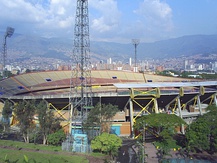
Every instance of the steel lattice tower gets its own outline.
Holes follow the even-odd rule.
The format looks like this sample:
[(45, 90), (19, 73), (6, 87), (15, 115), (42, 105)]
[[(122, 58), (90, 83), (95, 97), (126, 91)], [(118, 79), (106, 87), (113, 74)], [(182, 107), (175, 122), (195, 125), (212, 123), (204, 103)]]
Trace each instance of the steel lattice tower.
[(2, 74), (3, 78), (5, 78), (5, 68), (6, 64), (7, 50), (7, 46), (6, 41), (7, 37), (11, 37), (13, 34), (15, 29), (11, 27), (7, 27), (7, 29), (4, 36), (3, 41), (2, 56), (3, 63), (2, 67), (3, 65)]
[(92, 99), (91, 76), (91, 72), (90, 51), (89, 28), (88, 5), (88, 0), (77, 0), (76, 16), (75, 20), (74, 35), (74, 45), (72, 63), (72, 68), (71, 66), (72, 73), (70, 86), (71, 88), (70, 98), (71, 106), (71, 112), (72, 116), (71, 118), (72, 122), (79, 121), (83, 122), (82, 121), (86, 118), (88, 109), (92, 106)]

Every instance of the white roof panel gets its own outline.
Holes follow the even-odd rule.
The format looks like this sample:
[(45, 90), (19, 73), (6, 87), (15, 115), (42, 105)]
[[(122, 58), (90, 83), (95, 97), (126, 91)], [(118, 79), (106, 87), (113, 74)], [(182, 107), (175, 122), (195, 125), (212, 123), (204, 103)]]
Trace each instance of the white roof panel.
[(125, 84), (118, 83), (114, 84), (115, 87), (120, 88), (148, 88), (153, 87), (151, 88), (164, 87), (191, 87), (208, 86), (217, 86), (217, 81), (207, 81), (203, 82), (167, 82), (153, 83), (149, 82), (151, 83), (138, 83), (140, 84), (132, 83), (123, 83)]

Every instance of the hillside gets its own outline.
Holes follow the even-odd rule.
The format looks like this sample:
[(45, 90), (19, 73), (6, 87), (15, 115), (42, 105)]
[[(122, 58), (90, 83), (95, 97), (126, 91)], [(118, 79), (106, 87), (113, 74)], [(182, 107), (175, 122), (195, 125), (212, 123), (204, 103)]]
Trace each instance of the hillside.
[[(205, 55), (213, 53), (217, 53), (217, 35), (194, 35), (190, 36), (185, 36), (177, 38), (166, 40), (159, 41), (151, 43), (140, 43), (137, 49), (137, 59), (158, 58), (167, 58), (183, 56), (190, 56), (196, 54), (201, 54)], [(72, 54), (73, 44), (73, 40), (64, 38), (47, 38), (28, 36), (18, 34), (14, 34), (12, 37), (7, 40), (9, 50), (16, 52), (14, 59), (21, 59), (34, 57), (38, 56), (48, 58), (52, 58), (64, 60), (68, 60)], [(130, 39), (128, 44), (115, 43), (111, 42), (101, 42), (91, 41), (91, 58), (98, 61), (102, 60), (106, 61), (110, 56), (114, 60), (127, 61), (129, 57), (134, 58), (134, 47), (131, 43)], [(5, 33), (0, 33), (3, 37), (4, 34)]]

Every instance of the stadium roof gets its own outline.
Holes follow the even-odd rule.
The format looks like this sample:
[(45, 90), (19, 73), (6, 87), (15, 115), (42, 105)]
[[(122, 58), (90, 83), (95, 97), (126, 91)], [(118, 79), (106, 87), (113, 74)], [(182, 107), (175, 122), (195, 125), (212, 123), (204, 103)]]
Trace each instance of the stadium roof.
[[(23, 74), (14, 76), (0, 81), (0, 98), (4, 98), (11, 97), (9, 98), (20, 96), (34, 96), (55, 95), (68, 96), (70, 89), (70, 81), (72, 73), (71, 71), (44, 71), (42, 72), (36, 72)], [(105, 88), (109, 87), (110, 90), (111, 86), (114, 89), (122, 87), (126, 88), (131, 87), (157, 87), (161, 86), (165, 84), (169, 85), (163, 82), (173, 82), (190, 81), (194, 80), (179, 78), (169, 77), (150, 74), (136, 73), (129, 71), (105, 70), (91, 70), (91, 79), (93, 87), (93, 91), (106, 91)], [(169, 84), (175, 84), (174, 82)], [(186, 83), (182, 83), (183, 85)]]
[(217, 81), (207, 81), (203, 82), (169, 82), (161, 83), (163, 82), (157, 83), (141, 83), (137, 84), (127, 83), (115, 83), (114, 86), (118, 88), (125, 88), (123, 89), (130, 88), (155, 88), (160, 87), (158, 88), (163, 87), (192, 87), (209, 86), (217, 86)]

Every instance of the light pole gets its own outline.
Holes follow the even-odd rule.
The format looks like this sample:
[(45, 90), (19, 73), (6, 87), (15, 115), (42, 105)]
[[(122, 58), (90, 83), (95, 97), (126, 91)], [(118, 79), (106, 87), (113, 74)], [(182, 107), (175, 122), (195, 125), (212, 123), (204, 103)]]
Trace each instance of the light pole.
[(7, 37), (11, 37), (13, 34), (15, 29), (11, 27), (7, 27), (7, 29), (4, 36), (3, 43), (3, 79), (6, 77), (5, 74), (6, 58), (7, 54), (7, 48), (6, 39)]
[(135, 60), (134, 64), (135, 68), (135, 71), (137, 71), (137, 46), (139, 45), (140, 41), (139, 39), (132, 39), (132, 44), (134, 45), (135, 51)]

